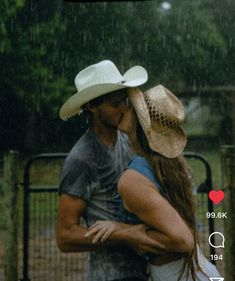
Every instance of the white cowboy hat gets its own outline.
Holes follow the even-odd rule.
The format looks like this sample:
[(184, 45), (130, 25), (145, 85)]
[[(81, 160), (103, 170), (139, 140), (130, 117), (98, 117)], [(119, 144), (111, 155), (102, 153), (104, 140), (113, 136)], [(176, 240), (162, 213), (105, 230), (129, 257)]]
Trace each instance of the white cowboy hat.
[(66, 119), (81, 112), (81, 106), (93, 99), (103, 95), (123, 88), (140, 86), (146, 82), (148, 78), (147, 71), (143, 67), (139, 66), (134, 66), (131, 68), (122, 76), (116, 66), (112, 62), (108, 60), (104, 60), (96, 64), (91, 65), (86, 68), (78, 73), (75, 79), (75, 85), (78, 92), (69, 98), (63, 105), (60, 110), (59, 115), (61, 119)]
[(183, 151), (186, 144), (187, 138), (183, 130), (179, 125), (185, 120), (185, 115), (183, 105), (177, 97), (167, 89), (161, 85), (155, 87), (150, 89), (143, 93), (140, 91), (132, 90), (129, 94), (129, 98), (134, 108), (142, 128), (146, 136), (151, 149), (168, 158), (174, 158), (179, 156)]

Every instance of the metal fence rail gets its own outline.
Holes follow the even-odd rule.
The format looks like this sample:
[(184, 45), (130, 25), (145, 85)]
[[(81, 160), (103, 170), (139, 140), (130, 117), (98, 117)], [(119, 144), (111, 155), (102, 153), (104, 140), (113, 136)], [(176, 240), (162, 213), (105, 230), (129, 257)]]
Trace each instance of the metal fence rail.
[[(37, 174), (39, 166), (44, 168), (43, 173), (46, 173), (48, 169), (53, 169), (48, 173), (53, 175), (53, 177), (59, 179), (59, 172), (62, 163), (58, 163), (58, 161), (63, 161), (67, 154), (62, 153), (52, 154), (42, 154), (34, 156), (26, 163), (24, 174), (23, 211), (23, 276), (22, 281), (42, 281), (46, 280), (69, 281), (77, 280), (81, 281), (86, 280), (87, 254), (85, 253), (62, 254), (58, 249), (55, 238), (56, 218), (58, 207), (58, 187), (57, 183), (44, 183), (39, 179), (43, 176)], [(184, 154), (189, 159), (195, 159), (202, 162), (205, 167), (206, 174), (206, 178), (199, 186), (197, 191), (198, 205), (198, 209), (213, 211), (213, 206), (208, 199), (207, 192), (212, 188), (211, 173), (210, 166), (206, 159), (201, 155), (189, 152)], [(207, 239), (209, 233), (213, 232), (214, 227), (213, 220), (209, 220), (199, 215), (198, 224), (200, 243), (204, 253), (208, 255), (214, 253), (214, 248), (210, 249)], [(33, 182), (35, 173), (37, 178), (36, 183)], [(58, 170), (54, 173), (54, 166), (57, 166)], [(51, 181), (50, 177), (47, 181)]]
[[(202, 155), (197, 153), (190, 152), (186, 152), (185, 151), (184, 156), (189, 159), (194, 159), (203, 163), (205, 171), (205, 179), (197, 188), (197, 195), (201, 197), (197, 201), (197, 208), (198, 212), (201, 209), (205, 209), (209, 212), (213, 212), (213, 203), (208, 197), (208, 193), (212, 188), (212, 173), (210, 165), (206, 158)], [(214, 221), (211, 217), (207, 220), (204, 216), (204, 225), (207, 225), (207, 221), (208, 221), (207, 231), (203, 231), (203, 238), (201, 234), (201, 237), (200, 242), (204, 244), (203, 248), (207, 249), (206, 245), (208, 245), (208, 239), (209, 234), (214, 232)], [(215, 253), (215, 248), (209, 246), (210, 250), (210, 255), (216, 254)], [(214, 244), (214, 236), (212, 236), (211, 241), (212, 244)], [(200, 230), (200, 225), (198, 230), (198, 232), (202, 234)], [(212, 263), (215, 264), (215, 260), (212, 260)]]

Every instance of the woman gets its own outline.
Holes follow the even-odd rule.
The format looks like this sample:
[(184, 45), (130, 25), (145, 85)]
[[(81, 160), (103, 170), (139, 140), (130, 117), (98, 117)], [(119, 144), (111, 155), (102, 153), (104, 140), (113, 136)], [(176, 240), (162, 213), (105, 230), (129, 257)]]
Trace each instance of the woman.
[[(139, 89), (130, 90), (129, 99), (132, 105), (120, 125), (119, 129), (127, 133), (136, 154), (119, 180), (118, 187), (123, 203), (120, 216), (123, 222), (131, 224), (143, 223), (149, 226), (148, 235), (166, 246), (167, 252), (159, 251), (158, 255), (149, 254), (145, 255), (149, 262), (150, 280), (157, 281), (169, 281), (184, 280), (205, 281), (212, 277), (221, 277), (216, 269), (201, 253), (198, 246), (195, 225), (195, 209), (191, 185), (188, 174), (188, 170), (184, 160), (181, 155), (186, 144), (186, 136), (180, 125), (184, 120), (185, 116), (182, 103), (167, 89), (160, 85), (142, 93)], [(99, 221), (91, 227), (86, 236), (95, 235), (94, 242), (106, 240), (113, 231), (117, 231), (119, 227), (118, 222)]]

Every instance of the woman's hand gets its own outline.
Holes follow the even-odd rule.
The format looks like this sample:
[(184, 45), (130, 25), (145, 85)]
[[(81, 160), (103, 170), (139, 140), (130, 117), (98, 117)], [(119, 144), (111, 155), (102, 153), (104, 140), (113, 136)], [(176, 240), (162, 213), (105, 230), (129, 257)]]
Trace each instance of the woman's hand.
[(114, 231), (117, 231), (123, 229), (123, 224), (115, 221), (97, 221), (97, 222), (90, 227), (89, 226), (88, 232), (83, 236), (87, 238), (94, 236), (92, 240), (92, 244), (93, 243), (103, 242), (107, 240)]

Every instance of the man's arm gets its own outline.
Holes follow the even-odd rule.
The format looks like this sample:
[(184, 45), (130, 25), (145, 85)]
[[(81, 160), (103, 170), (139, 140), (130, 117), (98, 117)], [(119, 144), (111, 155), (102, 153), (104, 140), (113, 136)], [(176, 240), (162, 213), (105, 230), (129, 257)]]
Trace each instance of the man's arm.
[(59, 208), (57, 222), (57, 229), (56, 234), (57, 242), (59, 249), (63, 252), (73, 252), (90, 251), (94, 250), (99, 247), (93, 244), (87, 239), (84, 236), (88, 229), (80, 225), (80, 221), (81, 223), (81, 218), (85, 210), (86, 206), (86, 202), (78, 197), (62, 194), (60, 198), (59, 204)]
[(164, 247), (154, 240), (150, 238), (146, 233), (146, 229), (142, 225), (136, 226), (120, 223), (120, 229), (111, 235), (109, 241), (102, 243), (92, 243), (93, 237), (86, 238), (85, 235), (88, 231), (88, 229), (80, 225), (81, 218), (86, 208), (86, 202), (78, 197), (63, 194), (60, 198), (58, 215), (57, 226), (57, 240), (58, 246), (62, 252), (75, 252), (92, 251), (96, 250), (101, 247), (106, 247), (112, 245), (122, 245), (131, 246), (134, 248), (138, 248), (139, 251), (149, 251), (157, 253), (156, 248), (164, 250)]

